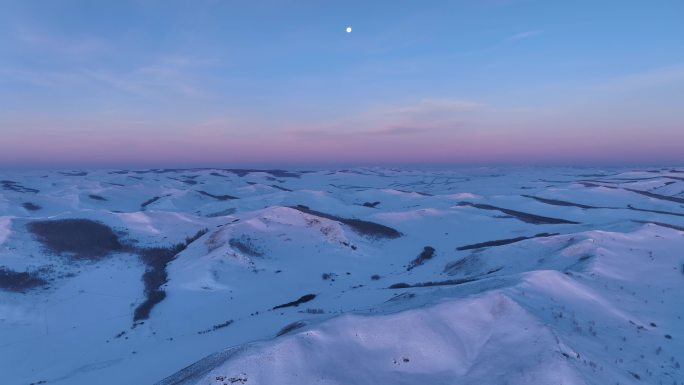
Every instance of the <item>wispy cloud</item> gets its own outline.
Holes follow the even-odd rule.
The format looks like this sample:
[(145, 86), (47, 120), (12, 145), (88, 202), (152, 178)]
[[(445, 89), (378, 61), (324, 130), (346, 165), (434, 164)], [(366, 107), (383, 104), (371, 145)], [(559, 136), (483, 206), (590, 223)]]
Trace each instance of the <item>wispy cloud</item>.
[(482, 108), (485, 104), (472, 101), (453, 99), (424, 99), (413, 103), (375, 106), (370, 108), (351, 119), (341, 119), (334, 122), (327, 121), (318, 125), (316, 123), (310, 124), (308, 128), (297, 128), (288, 131), (292, 135), (314, 139), (328, 139), (358, 137), (376, 137), (380, 136), (393, 137), (452, 131), (463, 128), (470, 114)]
[(540, 35), (544, 32), (537, 30), (529, 30), (531, 31), (526, 31), (518, 33), (508, 37), (506, 40), (511, 41), (525, 39)]
[(474, 110), (483, 106), (483, 104), (471, 101), (454, 99), (425, 99), (411, 104), (398, 105), (383, 107), (379, 107), (379, 112), (385, 114), (397, 114), (405, 116), (420, 117), (439, 115), (446, 113), (454, 113)]

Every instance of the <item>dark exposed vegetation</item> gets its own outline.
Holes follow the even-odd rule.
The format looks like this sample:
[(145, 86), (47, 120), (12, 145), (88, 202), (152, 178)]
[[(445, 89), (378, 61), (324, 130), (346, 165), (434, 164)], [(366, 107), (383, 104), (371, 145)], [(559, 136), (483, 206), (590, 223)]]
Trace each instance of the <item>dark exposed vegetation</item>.
[(48, 282), (41, 276), (39, 272), (16, 272), (0, 266), (0, 289), (10, 291), (21, 292), (47, 285)]
[(239, 199), (239, 198), (229, 195), (215, 195), (201, 190), (197, 190), (198, 193), (202, 195), (210, 197), (220, 201)]
[(155, 247), (140, 249), (138, 253), (141, 259), (146, 266), (146, 271), (143, 276), (145, 300), (136, 307), (133, 318), (134, 322), (147, 319), (153, 307), (165, 299), (167, 293), (161, 288), (168, 281), (168, 274), (166, 270), (168, 263), (175, 259), (177, 255), (188, 247), (192, 243), (208, 232), (207, 228), (199, 231), (193, 236), (186, 238), (185, 242), (167, 247)]
[(39, 205), (35, 204), (31, 202), (24, 202), (22, 205), (23, 208), (30, 211), (37, 211), (43, 208)]
[(458, 285), (476, 281), (481, 278), (463, 278), (461, 279), (455, 279), (440, 281), (434, 281), (422, 282), (413, 284), (401, 283), (394, 284), (388, 287), (390, 289), (394, 289), (413, 288), (422, 287), (439, 286)]
[(218, 330), (226, 327), (230, 325), (234, 322), (233, 320), (229, 320), (222, 323), (214, 325), (210, 328), (202, 331), (196, 332), (199, 334), (204, 334)]
[(571, 221), (557, 218), (548, 217), (532, 214), (510, 209), (502, 208), (486, 204), (479, 204), (468, 202), (460, 202), (459, 206), (467, 206), (474, 207), (479, 209), (499, 211), (527, 223), (536, 224), (580, 224), (578, 222)]
[(422, 252), (413, 260), (409, 264), (406, 271), (409, 271), (416, 267), (417, 267), (423, 264), (434, 256), (435, 250), (432, 246), (425, 246)]
[(376, 201), (374, 202), (364, 202), (363, 205), (364, 207), (375, 208), (382, 202)]
[(239, 238), (231, 238), (229, 241), (229, 245), (233, 248), (239, 251), (243, 254), (254, 257), (260, 257), (265, 254), (257, 248), (254, 244), (251, 238), (243, 235)]
[(500, 246), (514, 243), (529, 239), (559, 235), (559, 233), (540, 233), (533, 236), (526, 237), (524, 236), (513, 238), (497, 240), (478, 243), (461, 246), (456, 248), (456, 250), (461, 251), (466, 250), (483, 248), (487, 247)]
[(463, 284), (477, 281), (483, 278), (487, 275), (492, 274), (502, 269), (502, 267), (490, 270), (483, 274), (473, 277), (469, 277), (457, 279), (453, 279), (440, 281), (430, 281), (417, 283), (413, 284), (401, 283), (394, 284), (388, 287), (390, 289), (417, 288), (421, 287), (442, 286), (450, 286)]
[(217, 212), (206, 214), (205, 216), (209, 218), (216, 217), (225, 216), (233, 214), (237, 211), (235, 208), (228, 208)]
[(118, 235), (107, 226), (99, 222), (86, 219), (61, 219), (59, 220), (35, 221), (27, 224), (27, 228), (48, 251), (57, 254), (63, 254), (73, 259), (80, 260), (96, 260), (104, 257), (113, 252), (124, 251), (124, 246), (120, 241)]
[(346, 225), (359, 234), (376, 238), (388, 238), (393, 239), (402, 236), (400, 232), (390, 227), (373, 222), (356, 219), (345, 218), (309, 209), (307, 206), (301, 205), (289, 206), (292, 208), (307, 214), (324, 218), (340, 222)]
[(304, 303), (308, 302), (312, 300), (317, 296), (314, 294), (307, 294), (302, 296), (298, 299), (294, 301), (279, 305), (276, 306), (272, 308), (274, 310), (282, 308), (291, 307), (296, 307), (303, 303)]
[(303, 327), (307, 324), (301, 321), (297, 321), (292, 323), (291, 323), (282, 328), (276, 335), (277, 336), (281, 336), (286, 334), (292, 331)]
[(88, 197), (94, 200), (103, 201), (107, 201), (107, 199), (99, 195), (93, 194), (89, 194)]

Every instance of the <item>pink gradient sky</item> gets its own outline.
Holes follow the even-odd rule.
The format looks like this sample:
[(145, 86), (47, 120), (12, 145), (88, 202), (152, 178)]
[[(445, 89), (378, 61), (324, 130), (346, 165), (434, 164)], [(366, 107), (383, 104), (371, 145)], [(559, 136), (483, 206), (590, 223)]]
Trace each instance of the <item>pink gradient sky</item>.
[[(469, 164), (684, 164), (684, 24), (678, 16), (684, 13), (684, 2), (600, 4), (589, 1), (561, 3), (528, 0), (498, 1), (372, 2), (252, 2), (242, 4), (204, 0), (142, 5), (134, 0), (96, 4), (81, 0), (51, 3), (10, 0), (0, 19), (0, 167), (118, 167), (237, 166), (308, 167), (348, 165)], [(354, 33), (345, 33), (346, 25), (354, 26)]]

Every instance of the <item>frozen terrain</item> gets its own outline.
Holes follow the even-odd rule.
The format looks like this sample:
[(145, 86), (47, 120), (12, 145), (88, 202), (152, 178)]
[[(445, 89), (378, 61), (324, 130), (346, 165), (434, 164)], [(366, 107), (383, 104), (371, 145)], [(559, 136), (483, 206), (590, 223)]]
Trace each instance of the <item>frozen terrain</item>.
[(0, 174), (0, 384), (115, 385), (333, 384), (684, 384), (684, 173), (684, 167), (655, 169), (521, 168), (513, 169), (483, 168), (427, 171), (366, 168), (309, 172), (269, 170), (190, 169), (27, 172)]

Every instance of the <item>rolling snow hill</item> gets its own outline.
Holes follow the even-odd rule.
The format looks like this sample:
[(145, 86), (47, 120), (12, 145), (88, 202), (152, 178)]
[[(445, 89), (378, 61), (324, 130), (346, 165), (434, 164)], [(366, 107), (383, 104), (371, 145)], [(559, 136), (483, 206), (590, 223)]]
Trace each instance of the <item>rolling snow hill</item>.
[(4, 173), (0, 177), (0, 383), (9, 385), (50, 384), (158, 384), (163, 385), (300, 384), (684, 384), (684, 169), (488, 168), (448, 170), (407, 170), (368, 168), (328, 171), (197, 169), (111, 170)]

